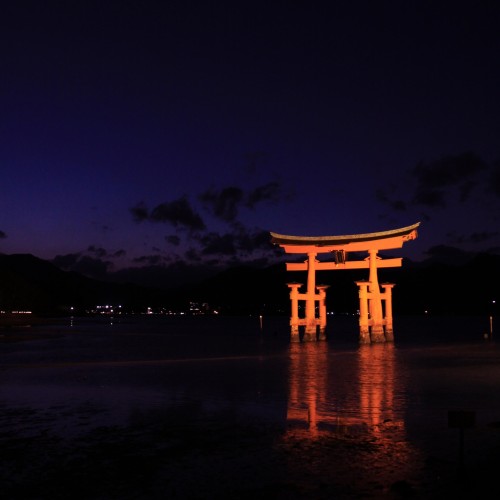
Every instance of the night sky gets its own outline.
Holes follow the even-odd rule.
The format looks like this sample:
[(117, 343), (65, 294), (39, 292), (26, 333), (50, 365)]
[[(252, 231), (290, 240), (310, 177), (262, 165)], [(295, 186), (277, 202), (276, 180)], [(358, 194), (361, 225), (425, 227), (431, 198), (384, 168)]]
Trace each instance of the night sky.
[(322, 1), (202, 1), (20, 1), (4, 3), (1, 10), (0, 107), (0, 253), (28, 253), (95, 277), (118, 276), (135, 279), (148, 274), (178, 280), (244, 262), (269, 264), (282, 252), (271, 245), (268, 231), (297, 235), (340, 235), (388, 230), (421, 222), (419, 238), (395, 253), (418, 262), (433, 256), (484, 251), (500, 254), (500, 2)]

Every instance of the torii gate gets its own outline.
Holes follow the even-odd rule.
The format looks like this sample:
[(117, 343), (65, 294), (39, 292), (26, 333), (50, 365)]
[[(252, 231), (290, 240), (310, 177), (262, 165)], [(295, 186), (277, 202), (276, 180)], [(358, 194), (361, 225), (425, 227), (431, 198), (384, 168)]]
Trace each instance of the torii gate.
[[(284, 249), (287, 254), (308, 254), (308, 259), (302, 263), (286, 263), (287, 271), (308, 271), (306, 293), (299, 293), (300, 283), (289, 283), (291, 304), (291, 341), (299, 341), (299, 326), (305, 326), (303, 340), (308, 341), (325, 338), (326, 320), (326, 285), (316, 285), (315, 270), (369, 269), (369, 280), (356, 282), (359, 288), (359, 313), (360, 343), (393, 341), (392, 300), (392, 289), (395, 284), (382, 284), (382, 293), (378, 282), (377, 268), (402, 267), (402, 258), (382, 259), (377, 255), (378, 251), (402, 248), (404, 243), (417, 238), (419, 223), (398, 229), (372, 233), (337, 236), (296, 236), (284, 235), (271, 232), (271, 241)], [(348, 252), (368, 252), (368, 257), (363, 260), (347, 261)], [(333, 261), (321, 262), (316, 259), (317, 254), (329, 252), (335, 256)], [(305, 317), (299, 319), (299, 300), (305, 301)], [(316, 317), (316, 303), (318, 303), (319, 317)]]

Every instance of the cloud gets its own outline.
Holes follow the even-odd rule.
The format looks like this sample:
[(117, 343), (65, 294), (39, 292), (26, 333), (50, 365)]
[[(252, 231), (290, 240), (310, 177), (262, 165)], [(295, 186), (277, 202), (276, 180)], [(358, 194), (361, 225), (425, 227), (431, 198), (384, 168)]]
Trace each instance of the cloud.
[(466, 251), (453, 247), (446, 245), (436, 245), (428, 249), (425, 253), (427, 256), (428, 260), (447, 263), (449, 265), (461, 265), (465, 263), (471, 259), (471, 257), (475, 255), (475, 253)]
[(126, 250), (121, 249), (111, 252), (101, 247), (96, 247), (95, 245), (91, 245), (87, 248), (87, 252), (93, 255), (97, 258), (101, 259), (106, 257), (108, 258), (117, 259), (122, 257), (126, 255)]
[(109, 275), (109, 280), (116, 282), (129, 283), (136, 283), (143, 286), (155, 287), (165, 289), (169, 289), (184, 285), (198, 282), (217, 273), (220, 269), (204, 262), (200, 263), (187, 262), (184, 260), (177, 260), (171, 263), (159, 265), (149, 265), (141, 267), (130, 267), (119, 270)]
[(457, 184), (486, 168), (485, 163), (475, 154), (470, 152), (466, 152), (459, 155), (444, 157), (428, 165), (421, 163), (413, 169), (413, 174), (420, 183), (422, 185), (429, 188), (439, 188)]
[[(270, 239), (269, 232), (259, 229), (252, 230), (250, 231), (242, 227), (240, 227), (237, 234), (238, 247), (240, 251), (247, 253), (247, 254), (257, 252), (257, 251), (274, 254), (278, 248), (270, 243)], [(279, 250), (275, 255), (280, 255), (283, 253)]]
[[(168, 257), (152, 254), (137, 257), (130, 262), (135, 266), (142, 266), (144, 273), (152, 276), (148, 269), (161, 269), (163, 274), (176, 275), (175, 281), (181, 280), (180, 270), (186, 270), (186, 266), (198, 269), (200, 276), (214, 273), (232, 266), (246, 264), (256, 266), (264, 266), (284, 258), (282, 252), (270, 243), (269, 232), (259, 228), (249, 228), (239, 220), (240, 211), (244, 208), (253, 210), (260, 204), (269, 202), (275, 203), (284, 197), (279, 182), (269, 182), (247, 190), (237, 186), (231, 185), (220, 188), (212, 187), (204, 191), (196, 197), (208, 220), (216, 223), (216, 228), (208, 227), (198, 212), (191, 204), (186, 196), (162, 203), (149, 210), (146, 204), (142, 201), (129, 210), (136, 222), (171, 223), (179, 231), (187, 228), (190, 232), (184, 242), (179, 234), (167, 234), (164, 238), (179, 254), (170, 253)], [(121, 269), (110, 274), (112, 280), (135, 273), (131, 270), (125, 271)], [(97, 256), (106, 257), (103, 249), (94, 247), (87, 249)], [(227, 224), (227, 230), (220, 229), (221, 221)]]
[(445, 194), (444, 190), (429, 189), (429, 188), (421, 186), (416, 192), (413, 198), (413, 203), (426, 206), (430, 208), (437, 208), (439, 207), (444, 208), (446, 205), (445, 198)]
[(196, 262), (200, 262), (203, 260), (198, 249), (190, 248), (185, 253), (185, 258), (190, 261)]
[(197, 240), (202, 247), (200, 253), (201, 256), (217, 256), (221, 259), (228, 258), (246, 259), (251, 258), (274, 258), (281, 255), (277, 250), (275, 246), (270, 243), (269, 232), (259, 229), (255, 229), (251, 230), (237, 223), (232, 232), (221, 234), (216, 232), (212, 232), (199, 236)]
[(73, 266), (77, 264), (81, 256), (81, 253), (69, 253), (71, 254), (59, 255), (55, 256), (52, 263), (58, 267), (65, 270), (72, 270)]
[(0, 239), (4, 239), (7, 238), (7, 234), (3, 231), (0, 230)]
[(171, 202), (166, 202), (156, 206), (152, 211), (149, 218), (151, 221), (158, 222), (169, 222), (176, 227), (183, 226), (191, 230), (201, 230), (205, 229), (205, 225), (201, 217), (193, 210), (186, 197), (184, 196)]
[(216, 217), (226, 222), (233, 222), (237, 219), (240, 208), (243, 207), (253, 209), (259, 204), (265, 202), (277, 202), (284, 197), (279, 182), (273, 181), (255, 188), (245, 193), (242, 188), (234, 186), (230, 186), (219, 190), (211, 189), (201, 194), (199, 198), (207, 209)]
[(230, 222), (235, 220), (238, 214), (239, 206), (242, 202), (244, 195), (243, 190), (238, 187), (230, 186), (218, 191), (214, 189), (211, 189), (201, 194), (199, 198), (210, 211), (217, 217), (227, 222)]
[(155, 266), (160, 264), (164, 261), (163, 257), (157, 254), (153, 254), (155, 255), (150, 255), (137, 257), (132, 260), (133, 263), (138, 264), (145, 264), (149, 266)]
[[(408, 211), (413, 207), (436, 208), (443, 209), (447, 207), (450, 202), (455, 200), (463, 204), (470, 201), (473, 195), (483, 189), (488, 190), (485, 186), (489, 184), (489, 190), (497, 192), (500, 196), (500, 166), (493, 170), (478, 156), (471, 152), (465, 152), (457, 155), (450, 155), (429, 163), (420, 162), (417, 166), (405, 172), (407, 177), (398, 184), (392, 184), (376, 190), (375, 195), (376, 199), (385, 204), (395, 211)], [(490, 172), (490, 183), (485, 182), (487, 178), (484, 174)], [(429, 218), (429, 214), (421, 216)], [(404, 193), (404, 198), (400, 197)]]
[(110, 271), (114, 268), (113, 259), (118, 259), (126, 255), (126, 251), (122, 249), (110, 252), (104, 248), (93, 245), (91, 245), (83, 252), (78, 252), (61, 255), (57, 255), (51, 262), (62, 270), (77, 272), (91, 278), (100, 279), (105, 279)]
[(149, 215), (148, 210), (144, 202), (140, 202), (134, 207), (130, 208), (130, 212), (131, 212), (133, 217), (136, 222), (141, 222), (148, 219)]
[(203, 246), (202, 254), (207, 255), (211, 255), (215, 254), (220, 255), (234, 255), (236, 252), (236, 235), (230, 234), (218, 235), (220, 234), (212, 232), (207, 234), (200, 238), (200, 242)]
[[(389, 205), (392, 210), (399, 211), (405, 211), (407, 208), (407, 203), (402, 200), (391, 200), (390, 196), (387, 193), (387, 188), (385, 189), (380, 188), (375, 191), (375, 196), (377, 200), (385, 204)], [(393, 187), (393, 190), (396, 191), (395, 187)]]
[[(131, 259), (128, 267), (115, 270), (113, 259), (122, 255), (123, 251), (111, 251), (96, 245), (90, 245), (85, 251), (56, 256), (53, 260), (54, 264), (63, 270), (77, 272), (91, 278), (113, 282), (132, 282), (148, 286), (167, 288), (197, 282), (207, 277), (233, 266), (246, 265), (257, 267), (262, 267), (283, 259), (281, 250), (270, 243), (269, 232), (256, 228), (250, 229), (239, 223), (234, 223), (230, 232), (220, 233), (214, 231), (193, 233), (190, 237), (191, 247), (178, 254), (162, 255), (159, 249), (154, 253), (137, 256)], [(181, 242), (174, 234), (165, 238), (174, 242)]]
[(142, 201), (130, 210), (135, 220), (139, 222), (146, 220), (153, 222), (164, 223), (169, 223), (178, 228), (186, 228), (191, 231), (204, 230), (205, 224), (200, 215), (194, 211), (185, 195), (178, 199), (170, 202), (165, 202), (158, 205), (152, 209), (150, 214)]
[(456, 243), (483, 243), (496, 240), (500, 234), (500, 232), (496, 231), (483, 231), (477, 232), (472, 233), (466, 237), (461, 237), (457, 239)]
[(169, 236), (165, 236), (165, 240), (170, 244), (175, 246), (179, 246), (180, 244), (180, 237), (176, 235), (167, 235)]
[(58, 255), (52, 261), (52, 263), (63, 270), (76, 272), (95, 279), (105, 279), (109, 271), (113, 266), (112, 262), (92, 257), (78, 253), (72, 253), (74, 254)]
[(500, 197), (500, 161), (498, 161), (493, 164), (489, 181), (489, 191), (491, 192), (498, 197)]
[(93, 253), (96, 257), (101, 258), (105, 257), (109, 254), (108, 253), (104, 248), (100, 248), (96, 247), (93, 245), (92, 245), (87, 248), (87, 250), (88, 252)]
[(281, 190), (280, 185), (276, 182), (270, 182), (266, 184), (258, 187), (249, 193), (247, 200), (246, 205), (251, 208), (255, 207), (257, 204), (265, 201), (278, 202), (281, 198)]
[(249, 152), (242, 155), (247, 163), (246, 168), (250, 173), (254, 173), (257, 169), (258, 164), (262, 163), (269, 156), (268, 153), (261, 151), (256, 151), (252, 152)]
[(118, 258), (123, 257), (127, 254), (126, 250), (122, 249), (121, 249), (112, 253), (111, 256), (113, 258)]
[(410, 172), (416, 181), (416, 186), (415, 193), (413, 197), (413, 203), (430, 207), (446, 207), (446, 200), (447, 188), (454, 186), (458, 187), (460, 201), (466, 202), (477, 184), (474, 179), (478, 174), (486, 169), (486, 163), (475, 154), (470, 152), (466, 152), (459, 155), (453, 156), (447, 156), (429, 164), (420, 163)]

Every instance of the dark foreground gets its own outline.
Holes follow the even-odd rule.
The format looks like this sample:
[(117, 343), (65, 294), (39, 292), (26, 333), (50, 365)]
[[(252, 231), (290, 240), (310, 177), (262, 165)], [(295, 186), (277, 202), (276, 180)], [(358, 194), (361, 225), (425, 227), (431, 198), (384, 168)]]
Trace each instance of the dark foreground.
[[(276, 429), (267, 429), (260, 426), (239, 425), (228, 415), (223, 415), (219, 421), (205, 422), (180, 421), (173, 417), (161, 424), (144, 421), (128, 427), (102, 427), (75, 439), (62, 439), (42, 434), (22, 438), (2, 434), (0, 476), (2, 484), (2, 499), (56, 499), (79, 498), (83, 499), (186, 498), (192, 499), (241, 498), (315, 499), (344, 498), (499, 498), (499, 428), (483, 429), (488, 444), (476, 460), (465, 464), (462, 473), (458, 469), (458, 457), (445, 459), (438, 455), (423, 456), (418, 451), (408, 452), (389, 422), (385, 424), (378, 438), (368, 435), (328, 434), (312, 439), (299, 430), (285, 432), (276, 440)], [(13, 412), (2, 408), (2, 422), (12, 418), (27, 421), (49, 418), (32, 412)]]
[[(232, 344), (229, 336), (218, 346), (200, 337), (182, 347), (180, 338), (143, 330), (139, 336), (132, 330), (106, 332), (54, 330), (5, 335), (0, 343), (0, 482), (2, 499), (229, 499), (472, 498), (500, 498), (500, 356), (493, 344), (470, 347), (399, 349), (393, 346), (340, 350), (326, 346), (291, 346), (279, 340), (269, 345)], [(478, 413), (474, 427), (465, 430), (462, 449), (459, 430), (448, 426), (447, 410), (463, 403)]]

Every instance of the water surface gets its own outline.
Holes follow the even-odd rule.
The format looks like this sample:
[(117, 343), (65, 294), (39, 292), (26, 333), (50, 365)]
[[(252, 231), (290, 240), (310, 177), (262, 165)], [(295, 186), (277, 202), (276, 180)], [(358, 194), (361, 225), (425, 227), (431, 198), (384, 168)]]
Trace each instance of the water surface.
[[(459, 431), (448, 426), (448, 411), (474, 412), (475, 428), (466, 430), (466, 457), (470, 469), (498, 459), (500, 408), (500, 353), (494, 339), (484, 340), (489, 325), (486, 318), (395, 318), (395, 343), (358, 345), (356, 317), (329, 317), (328, 341), (313, 343), (289, 343), (287, 318), (159, 317), (98, 318), (70, 319), (30, 330), (6, 333), (0, 345), (0, 402), (1, 448), (11, 456), (0, 468), (1, 477), (10, 498), (52, 498), (70, 493), (82, 498), (200, 498), (243, 497), (272, 492), (274, 498), (382, 497), (402, 490), (424, 495), (454, 481), (459, 459)], [(106, 476), (106, 485), (99, 490), (95, 484)]]

